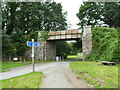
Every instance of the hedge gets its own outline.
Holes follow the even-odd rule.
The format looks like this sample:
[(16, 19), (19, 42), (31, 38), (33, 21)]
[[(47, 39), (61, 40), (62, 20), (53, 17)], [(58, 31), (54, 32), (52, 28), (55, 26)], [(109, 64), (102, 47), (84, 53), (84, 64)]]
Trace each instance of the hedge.
[(120, 29), (111, 28), (101, 27), (95, 27), (93, 28), (92, 29), (92, 39), (93, 49), (91, 53), (86, 57), (86, 60), (95, 61), (111, 61), (118, 62), (118, 61), (120, 58), (120, 48), (118, 44), (119, 36), (117, 35), (120, 35), (119, 33)]

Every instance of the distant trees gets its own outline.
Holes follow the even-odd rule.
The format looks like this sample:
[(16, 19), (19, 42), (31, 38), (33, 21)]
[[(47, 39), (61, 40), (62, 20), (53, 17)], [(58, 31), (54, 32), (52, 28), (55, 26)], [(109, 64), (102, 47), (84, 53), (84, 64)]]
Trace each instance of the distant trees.
[(67, 43), (67, 42), (60, 41), (62, 42), (57, 42), (56, 45), (56, 55), (59, 56), (64, 56), (65, 58), (69, 55), (75, 55), (81, 52), (82, 50), (82, 42), (80, 41)]
[(70, 45), (66, 42), (57, 42), (56, 45), (56, 55), (58, 56), (62, 56), (66, 58), (68, 54), (69, 56), (71, 49)]
[(82, 51), (82, 39), (78, 41), (75, 42), (75, 44), (74, 42), (72, 46), (74, 50), (73, 51), (77, 53), (83, 52)]
[(84, 2), (84, 4), (80, 6), (79, 12), (77, 13), (77, 17), (78, 17), (80, 21), (78, 25), (80, 25), (82, 27), (87, 25), (96, 26), (104, 26), (102, 25), (106, 26), (106, 25), (110, 27), (112, 27), (119, 28), (120, 26), (120, 5), (119, 5), (115, 2)]
[[(40, 31), (50, 31), (63, 30), (67, 28), (66, 17), (66, 11), (64, 14), (62, 11), (62, 6), (60, 3), (52, 2), (3, 2), (1, 3), (2, 13), (2, 31), (4, 34), (2, 35), (3, 41), (2, 40), (3, 46), (2, 45), (3, 50), (2, 51), (4, 55), (6, 55), (11, 54), (15, 56), (23, 56), (25, 52), (28, 48), (27, 46), (26, 48), (26, 41), (28, 40), (32, 40), (30, 39), (34, 38), (36, 42), (37, 38), (37, 32)], [(15, 53), (13, 54), (11, 53)]]

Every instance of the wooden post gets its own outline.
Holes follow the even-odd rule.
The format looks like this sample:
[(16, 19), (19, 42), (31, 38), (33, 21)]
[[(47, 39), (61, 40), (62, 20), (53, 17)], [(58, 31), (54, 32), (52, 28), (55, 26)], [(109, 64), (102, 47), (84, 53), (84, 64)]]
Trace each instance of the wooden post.
[(34, 72), (35, 72), (35, 68), (34, 57), (34, 39), (32, 39), (32, 56), (31, 54), (32, 59), (33, 71)]

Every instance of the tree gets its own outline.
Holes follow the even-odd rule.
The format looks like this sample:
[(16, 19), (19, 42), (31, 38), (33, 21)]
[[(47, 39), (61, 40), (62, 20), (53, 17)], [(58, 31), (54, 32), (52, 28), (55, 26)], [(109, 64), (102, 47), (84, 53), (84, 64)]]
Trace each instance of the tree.
[(74, 48), (74, 52), (75, 50), (77, 54), (78, 53), (82, 52), (82, 40), (78, 41), (77, 40), (74, 44), (73, 42), (73, 46), (72, 47)]
[(8, 35), (4, 32), (2, 32), (2, 52), (3, 56), (14, 56), (16, 52), (15, 46), (12, 42), (12, 40), (9, 35)]
[(60, 3), (53, 2), (49, 3), (51, 2), (43, 2), (45, 3), (41, 2), (6, 2), (8, 3), (3, 3), (2, 5), (3, 23), (2, 21), (3, 26), (2, 29), (6, 29), (7, 30), (6, 33), (10, 35), (14, 29), (15, 30), (17, 28), (21, 29), (24, 31), (22, 32), (27, 31), (28, 35), (32, 30), (37, 31), (45, 30), (47, 31), (52, 30), (56, 31), (57, 30), (63, 30), (67, 28), (66, 17), (66, 13), (62, 13), (62, 7)]
[(3, 30), (6, 29), (6, 34), (10, 35), (12, 32), (15, 26), (15, 23), (12, 23), (16, 21), (15, 20), (16, 10), (19, 4), (15, 2), (13, 3), (9, 3), (5, 2), (4, 4), (4, 1), (1, 5), (2, 9), (2, 14), (3, 18), (2, 23), (2, 28)]
[(81, 52), (81, 49), (82, 45), (81, 41), (76, 41), (78, 42), (69, 42), (71, 43), (63, 42), (57, 42), (56, 45), (56, 55), (58, 56), (62, 56), (67, 57), (69, 55), (75, 55)]
[[(14, 55), (16, 54), (16, 56), (23, 56), (25, 52), (28, 48), (26, 46), (26, 41), (31, 40), (33, 38), (34, 38), (36, 42), (37, 38), (37, 32), (40, 31), (51, 31), (62, 30), (67, 28), (66, 17), (66, 13), (63, 13), (62, 10), (62, 5), (60, 3), (52, 2), (3, 2), (1, 3), (2, 11), (2, 17), (3, 15), (2, 24), (2, 29), (3, 33), (5, 30), (5, 35), (3, 37), (3, 44), (4, 44), (9, 41), (11, 43), (8, 45), (14, 44), (14, 47), (9, 47), (8, 49), (12, 50), (12, 49), (15, 50)], [(4, 51), (8, 51), (7, 50), (7, 48), (2, 47), (4, 48)], [(9, 51), (10, 54), (13, 51)], [(7, 53), (3, 53), (5, 54)], [(8, 41), (5, 41), (6, 40)]]
[(27, 37), (23, 34), (22, 30), (18, 29), (16, 29), (16, 30), (12, 32), (11, 37), (13, 43), (14, 43), (16, 51), (16, 56), (23, 56), (25, 53), (27, 49), (26, 45), (26, 41), (30, 40), (29, 39), (28, 35)]
[(116, 27), (116, 28), (120, 27), (120, 7), (117, 3), (113, 2), (98, 2), (100, 3), (96, 2), (84, 2), (84, 4), (80, 6), (79, 12), (77, 13), (77, 17), (78, 17), (80, 21), (78, 25), (80, 25), (82, 27), (87, 25), (98, 26), (107, 25), (111, 27)]
[(64, 56), (66, 59), (68, 54), (69, 55), (71, 51), (71, 49), (70, 45), (66, 42), (57, 42), (56, 45), (56, 55), (59, 56)]

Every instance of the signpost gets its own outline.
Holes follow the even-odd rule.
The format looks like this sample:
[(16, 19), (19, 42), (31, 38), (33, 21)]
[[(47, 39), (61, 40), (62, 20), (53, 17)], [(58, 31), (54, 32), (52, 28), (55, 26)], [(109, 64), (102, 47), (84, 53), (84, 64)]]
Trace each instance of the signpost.
[(39, 45), (36, 41), (35, 43), (33, 38), (31, 43), (31, 41), (27, 41), (26, 45), (27, 43), (27, 47), (28, 46), (32, 47), (32, 51), (31, 55), (33, 68), (33, 73), (35, 71), (35, 67), (34, 54), (34, 47), (38, 47)]
[[(26, 45), (27, 43), (27, 46), (31, 46), (32, 48), (32, 42), (31, 41), (27, 41)], [(33, 46), (36, 47), (38, 47), (40, 45), (36, 42), (34, 42)]]
[(32, 54), (31, 54), (33, 67), (33, 73), (35, 71), (35, 67), (34, 58), (34, 39), (32, 39)]

